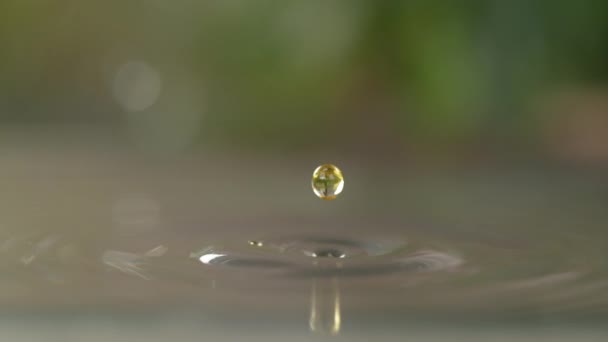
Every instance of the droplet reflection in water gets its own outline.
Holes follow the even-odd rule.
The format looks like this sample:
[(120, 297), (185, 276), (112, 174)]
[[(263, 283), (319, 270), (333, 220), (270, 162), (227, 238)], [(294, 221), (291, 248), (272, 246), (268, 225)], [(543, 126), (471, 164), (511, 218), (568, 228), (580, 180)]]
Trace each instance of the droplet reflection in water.
[(344, 178), (341, 171), (337, 166), (330, 164), (323, 164), (316, 168), (313, 173), (312, 180), (312, 187), (314, 192), (319, 198), (327, 200), (333, 200), (342, 192), (344, 185)]
[(332, 335), (336, 335), (340, 332), (341, 326), (341, 319), (340, 292), (338, 278), (334, 278), (328, 279), (312, 279), (311, 299), (309, 325), (311, 331), (317, 333), (324, 333)]

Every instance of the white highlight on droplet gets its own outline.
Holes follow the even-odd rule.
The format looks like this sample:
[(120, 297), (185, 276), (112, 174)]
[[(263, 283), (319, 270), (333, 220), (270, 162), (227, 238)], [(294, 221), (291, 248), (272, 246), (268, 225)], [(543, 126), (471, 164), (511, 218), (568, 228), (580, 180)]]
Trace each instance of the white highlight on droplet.
[(162, 84), (160, 73), (143, 61), (129, 61), (118, 68), (113, 81), (112, 89), (115, 100), (126, 110), (132, 112), (141, 111), (146, 109), (154, 104), (160, 95)]
[(215, 259), (226, 256), (225, 254), (210, 253), (208, 254), (202, 255), (199, 259), (202, 263), (207, 264), (209, 264)]

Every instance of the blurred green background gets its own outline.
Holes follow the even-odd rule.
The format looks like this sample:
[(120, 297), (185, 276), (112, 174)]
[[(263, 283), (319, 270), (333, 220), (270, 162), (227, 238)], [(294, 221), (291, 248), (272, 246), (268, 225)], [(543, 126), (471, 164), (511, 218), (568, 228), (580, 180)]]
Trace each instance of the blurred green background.
[[(143, 340), (228, 339), (240, 334), (251, 340), (286, 340), (281, 334), (259, 339), (264, 328), (306, 333), (310, 286), (307, 278), (295, 289), (268, 276), (232, 282), (219, 271), (208, 273), (189, 255), (214, 241), (237, 241), (293, 234), (332, 234), (349, 238), (396, 235), (413, 247), (452, 252), (466, 260), (464, 271), (416, 279), (391, 292), (392, 280), (365, 279), (360, 283), (342, 282), (346, 340), (391, 339), (389, 331), (366, 328), (379, 322), (400, 340), (412, 330), (401, 322), (426, 311), (432, 319), (421, 329), (450, 339), (487, 340), (502, 334), (505, 340), (540, 340), (535, 329), (530, 337), (518, 327), (501, 332), (479, 320), (494, 313), (497, 320), (515, 312), (531, 327), (551, 320), (562, 330), (560, 318), (596, 322), (603, 332), (608, 303), (606, 253), (608, 137), (608, 0), (459, 0), (179, 0), (0, 0), (0, 217), (0, 304), (0, 340), (57, 341)], [(310, 190), (310, 173), (321, 163), (336, 163), (346, 175), (346, 191), (334, 202), (319, 201)], [(472, 327), (487, 327), (489, 335), (443, 334), (451, 318), (472, 317)], [(138, 263), (157, 247), (168, 247), (167, 257)], [(556, 340), (561, 330), (546, 330), (544, 340)], [(191, 307), (205, 314), (172, 314)], [(114, 318), (113, 313), (130, 310), (136, 314)], [(448, 319), (437, 321), (435, 313), (445, 312)], [(596, 342), (594, 334), (580, 335)]]
[(329, 149), (366, 158), (416, 156), (515, 156), (599, 161), (608, 160), (608, 57), (608, 2), (587, 0), (491, 1), (410, 1), (318, 0), (272, 1), (258, 0), (192, 1), (84, 1), (5, 0), (0, 3), (0, 122), (9, 132), (17, 127), (55, 127), (65, 125), (86, 132), (98, 129), (148, 150), (176, 152), (201, 148), (270, 152), (312, 152)]

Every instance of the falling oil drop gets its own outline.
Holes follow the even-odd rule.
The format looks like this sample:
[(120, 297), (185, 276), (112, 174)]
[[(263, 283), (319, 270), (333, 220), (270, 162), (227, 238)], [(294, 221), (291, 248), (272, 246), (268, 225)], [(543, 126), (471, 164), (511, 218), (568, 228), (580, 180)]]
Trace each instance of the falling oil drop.
[(316, 168), (313, 173), (312, 180), (312, 188), (314, 192), (319, 198), (327, 200), (333, 200), (342, 192), (344, 185), (344, 178), (341, 171), (337, 166), (330, 164), (323, 164)]

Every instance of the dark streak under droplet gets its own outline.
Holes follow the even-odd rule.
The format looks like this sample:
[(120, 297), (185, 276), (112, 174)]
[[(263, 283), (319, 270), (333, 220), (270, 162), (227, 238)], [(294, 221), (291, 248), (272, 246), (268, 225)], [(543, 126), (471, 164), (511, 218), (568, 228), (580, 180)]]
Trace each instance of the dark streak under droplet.
[(311, 253), (312, 257), (319, 258), (343, 258), (346, 256), (345, 253), (339, 250), (335, 249), (321, 249)]

